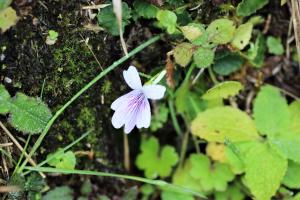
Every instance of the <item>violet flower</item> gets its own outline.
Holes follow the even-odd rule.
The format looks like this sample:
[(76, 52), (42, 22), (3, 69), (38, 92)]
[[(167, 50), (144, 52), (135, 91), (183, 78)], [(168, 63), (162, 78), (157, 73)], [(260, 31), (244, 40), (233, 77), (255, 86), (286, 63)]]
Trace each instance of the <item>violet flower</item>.
[(130, 66), (127, 70), (123, 71), (123, 76), (126, 82), (132, 90), (132, 91), (122, 96), (117, 99), (112, 103), (111, 107), (115, 112), (112, 118), (112, 125), (116, 128), (120, 128), (125, 124), (124, 132), (127, 134), (131, 132), (135, 126), (138, 128), (143, 128), (141, 127), (148, 128), (150, 125), (151, 117), (151, 113), (150, 104), (148, 100), (149, 99), (157, 100), (163, 98), (166, 89), (164, 86), (156, 84), (151, 84), (142, 86), (141, 80), (137, 70), (134, 66)]

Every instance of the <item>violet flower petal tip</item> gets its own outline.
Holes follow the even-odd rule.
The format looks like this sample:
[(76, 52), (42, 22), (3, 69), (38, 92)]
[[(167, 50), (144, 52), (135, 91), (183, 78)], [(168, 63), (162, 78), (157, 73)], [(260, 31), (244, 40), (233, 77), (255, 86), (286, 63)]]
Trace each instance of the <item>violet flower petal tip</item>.
[(155, 100), (162, 99), (164, 96), (166, 89), (166, 87), (161, 85), (144, 85), (142, 89), (147, 98)]
[(126, 82), (129, 86), (130, 88), (135, 89), (140, 89), (142, 86), (141, 80), (137, 70), (134, 66), (130, 66), (128, 69), (128, 70), (123, 71), (123, 76)]

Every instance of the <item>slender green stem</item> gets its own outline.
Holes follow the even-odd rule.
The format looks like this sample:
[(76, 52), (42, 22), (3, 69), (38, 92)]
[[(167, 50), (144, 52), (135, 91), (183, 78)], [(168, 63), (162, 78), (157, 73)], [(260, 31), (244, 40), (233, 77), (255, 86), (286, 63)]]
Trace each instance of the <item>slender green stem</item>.
[(27, 139), (26, 143), (24, 147), (24, 149), (21, 154), (21, 155), (18, 160), (18, 162), (13, 172), (13, 176), (18, 170), (19, 169), (19, 165), (20, 165), (26, 151), (30, 140), (32, 135), (33, 134), (29, 134), (28, 138)]
[(160, 39), (160, 36), (155, 36), (139, 46), (133, 50), (127, 55), (123, 57), (104, 70), (99, 74), (91, 81), (80, 90), (66, 103), (60, 108), (50, 120), (43, 131), (40, 135), (29, 154), (29, 155), (22, 164), (19, 170), (23, 170), (23, 169), (27, 163), (29, 158), (31, 158), (41, 144), (44, 138), (48, 132), (52, 125), (56, 120), (65, 110), (67, 108), (78, 98), (98, 81), (121, 64), (148, 46), (152, 44)]
[(186, 153), (188, 143), (189, 137), (189, 131), (187, 130), (184, 135), (184, 137), (182, 143), (180, 154), (180, 159), (179, 166), (183, 166), (181, 165), (183, 164)]
[(40, 99), (44, 98), (43, 97), (43, 94), (46, 80), (46, 77), (43, 81), (43, 82), (40, 95)]
[(78, 170), (60, 169), (48, 167), (30, 167), (25, 166), (24, 169), (41, 172), (56, 173), (71, 174), (90, 175), (108, 177), (113, 177), (120, 178), (137, 181), (146, 183), (154, 185), (168, 189), (173, 189), (174, 191), (187, 193), (203, 198), (207, 198), (202, 194), (194, 191), (187, 188), (171, 184), (162, 180), (154, 180), (140, 177), (127, 175), (112, 173), (102, 172), (98, 172), (86, 170)]
[(212, 70), (211, 66), (209, 67), (208, 68), (209, 75), (211, 79), (215, 85), (219, 83), (219, 82), (216, 77), (213, 71)]
[(177, 119), (175, 110), (173, 100), (172, 101), (171, 96), (168, 100), (168, 104), (169, 108), (172, 121), (173, 124), (176, 132), (178, 135), (182, 135), (182, 131), (180, 127)]

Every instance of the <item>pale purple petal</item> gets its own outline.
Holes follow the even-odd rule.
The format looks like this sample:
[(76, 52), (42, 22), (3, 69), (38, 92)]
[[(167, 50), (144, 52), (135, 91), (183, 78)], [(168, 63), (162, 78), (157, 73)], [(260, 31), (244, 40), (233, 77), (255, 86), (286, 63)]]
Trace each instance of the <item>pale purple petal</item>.
[(142, 103), (139, 108), (139, 112), (137, 116), (137, 120), (136, 122), (137, 128), (143, 128), (141, 127), (148, 128), (150, 126), (151, 118), (151, 111), (149, 101), (145, 98), (143, 102)]
[(146, 97), (150, 99), (157, 100), (163, 98), (164, 96), (165, 90), (166, 92), (166, 87), (161, 85), (144, 85), (142, 90), (143, 90), (144, 93)]
[(129, 86), (130, 87), (133, 89), (141, 89), (142, 86), (140, 77), (139, 76), (137, 69), (133, 66), (130, 66), (128, 69), (128, 70), (123, 71), (123, 76), (126, 82)]
[(122, 109), (115, 111), (115, 113), (113, 115), (112, 119), (112, 123), (113, 127), (117, 129), (122, 127), (125, 123), (125, 121), (126, 117), (125, 119), (126, 114), (123, 109)]
[(129, 100), (134, 96), (135, 96), (139, 93), (141, 92), (137, 90), (134, 90), (118, 98), (111, 104), (111, 108), (112, 110), (116, 110), (121, 106), (127, 105)]

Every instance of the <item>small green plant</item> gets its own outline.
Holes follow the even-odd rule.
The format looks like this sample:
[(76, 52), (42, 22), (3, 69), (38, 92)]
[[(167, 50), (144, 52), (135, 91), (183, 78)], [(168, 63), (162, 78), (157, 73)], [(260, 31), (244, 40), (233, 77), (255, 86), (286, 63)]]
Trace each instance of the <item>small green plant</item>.
[(60, 149), (55, 152), (55, 153), (47, 155), (47, 160), (49, 157), (48, 164), (51, 166), (62, 169), (75, 169), (76, 162), (76, 158), (74, 153), (71, 151), (64, 152), (63, 149)]

